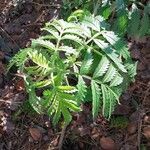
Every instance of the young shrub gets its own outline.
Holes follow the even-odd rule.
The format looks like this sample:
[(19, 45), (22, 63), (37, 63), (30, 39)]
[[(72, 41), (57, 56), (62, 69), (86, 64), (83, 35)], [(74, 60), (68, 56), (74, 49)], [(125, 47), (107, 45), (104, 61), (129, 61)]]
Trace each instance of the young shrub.
[[(80, 22), (73, 23), (62, 20), (55, 20), (47, 24), (42, 30), (46, 32), (46, 35), (42, 36), (35, 40), (32, 40), (31, 46), (22, 50), (15, 55), (10, 62), (9, 67), (13, 65), (17, 65), (19, 70), (23, 75), (27, 91), (29, 95), (29, 101), (34, 110), (41, 114), (45, 113), (52, 117), (55, 126), (63, 115), (65, 124), (69, 124), (72, 118), (71, 112), (77, 112), (81, 111), (80, 104), (92, 100), (92, 114), (94, 120), (101, 111), (105, 117), (109, 119), (115, 107), (119, 102), (119, 98), (121, 94), (133, 79), (136, 73), (136, 66), (132, 61), (125, 43), (113, 32), (107, 30), (104, 19), (100, 16), (87, 16)], [(74, 80), (70, 81), (72, 77)]]

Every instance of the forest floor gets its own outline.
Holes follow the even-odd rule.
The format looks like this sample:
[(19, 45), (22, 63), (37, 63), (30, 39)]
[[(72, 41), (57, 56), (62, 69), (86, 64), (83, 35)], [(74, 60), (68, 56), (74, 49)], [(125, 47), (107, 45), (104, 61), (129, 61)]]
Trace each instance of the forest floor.
[[(21, 49), (30, 45), (31, 39), (37, 38), (41, 33), (40, 28), (48, 21), (59, 16), (61, 4), (59, 0), (55, 0), (52, 5), (49, 4), (40, 0), (36, 0), (36, 2), (28, 1), (16, 4), (11, 0), (0, 0), (0, 150), (48, 150), (57, 149), (61, 133), (61, 125), (60, 125), (54, 129), (51, 124), (49, 118), (46, 116), (39, 116), (35, 114), (29, 114), (28, 110), (23, 110), (22, 105), (27, 97), (22, 78), (16, 73), (11, 72), (6, 75), (6, 65), (14, 54)], [(84, 104), (82, 112), (73, 115), (73, 121), (67, 128), (64, 136), (62, 150), (96, 150), (100, 149), (105, 150), (146, 150), (150, 149), (150, 38), (146, 37), (139, 41), (135, 41), (128, 38), (128, 43), (133, 60), (138, 61), (137, 74), (135, 81), (122, 96), (120, 99), (121, 104), (117, 106), (110, 121), (105, 120), (100, 114), (95, 122), (92, 121), (90, 104)]]

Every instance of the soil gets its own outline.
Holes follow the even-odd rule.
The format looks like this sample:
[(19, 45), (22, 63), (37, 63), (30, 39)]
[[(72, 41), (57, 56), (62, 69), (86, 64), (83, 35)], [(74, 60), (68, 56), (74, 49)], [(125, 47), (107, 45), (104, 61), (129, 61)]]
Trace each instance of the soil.
[[(6, 75), (6, 66), (12, 56), (18, 52), (22, 48), (24, 48), (30, 45), (31, 40), (37, 38), (41, 33), (40, 28), (47, 22), (59, 17), (61, 1), (59, 0), (52, 1), (46, 0), (36, 0), (36, 2), (32, 0), (21, 1), (4, 0), (0, 0), (0, 150), (48, 150), (57, 149), (62, 130), (59, 126), (55, 128), (51, 126), (51, 121), (48, 116), (40, 116), (35, 114), (34, 112), (28, 113), (28, 109), (22, 111), (22, 104), (24, 104), (27, 97), (22, 78), (17, 75), (15, 71), (14, 71)], [(129, 150), (146, 150), (150, 149), (150, 81), (150, 37), (146, 37), (137, 42), (132, 39), (128, 38), (128, 43), (133, 60), (138, 61), (137, 74), (135, 82), (131, 84), (127, 91), (124, 93), (120, 99), (121, 104), (117, 106), (110, 121), (108, 121), (100, 115), (94, 123), (91, 116), (91, 108), (90, 104), (83, 105), (83, 112), (73, 115), (73, 121), (67, 128), (64, 133), (62, 149), (65, 150)]]

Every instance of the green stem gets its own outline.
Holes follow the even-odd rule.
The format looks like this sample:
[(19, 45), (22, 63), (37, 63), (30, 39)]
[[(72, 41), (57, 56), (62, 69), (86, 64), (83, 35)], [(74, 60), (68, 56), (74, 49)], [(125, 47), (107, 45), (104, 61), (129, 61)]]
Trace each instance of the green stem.
[(100, 35), (101, 35), (101, 32), (99, 32), (97, 33), (88, 40), (85, 44), (87, 45), (88, 44), (94, 39)]
[(101, 4), (101, 0), (97, 0), (96, 6), (94, 1), (94, 7), (93, 16), (96, 16), (98, 9)]
[[(55, 62), (59, 59), (57, 59), (59, 54), (58, 53), (58, 49), (60, 44), (61, 38), (63, 34), (63, 31), (65, 30), (62, 30), (57, 41), (56, 48), (53, 55), (52, 68), (55, 68)], [(54, 77), (54, 73), (52, 71), (51, 75), (53, 86), (55, 86), (54, 79), (53, 81)]]

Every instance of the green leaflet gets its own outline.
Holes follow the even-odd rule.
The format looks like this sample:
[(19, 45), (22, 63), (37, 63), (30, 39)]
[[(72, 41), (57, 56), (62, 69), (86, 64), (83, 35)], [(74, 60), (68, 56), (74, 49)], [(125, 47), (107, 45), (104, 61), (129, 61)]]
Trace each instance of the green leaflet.
[(94, 119), (97, 117), (100, 109), (100, 89), (97, 83), (93, 80), (91, 82), (92, 98), (92, 114)]
[(54, 21), (50, 23), (51, 22), (46, 23), (46, 27), (50, 28), (51, 30), (51, 28), (56, 31), (61, 32), (62, 28), (60, 24), (59, 24), (57, 20), (54, 20)]
[[(60, 119), (61, 117), (61, 113), (62, 103), (59, 103), (57, 107), (57, 109), (54, 115), (53, 120), (52, 122), (55, 127), (56, 125)], [(65, 121), (66, 123), (66, 120)], [(67, 121), (68, 123), (68, 120)]]
[[(57, 107), (56, 112), (57, 111), (61, 111), (62, 114), (64, 118), (65, 123), (68, 124), (69, 124), (72, 119), (72, 115), (70, 113), (69, 109), (75, 112), (78, 112), (82, 110), (78, 107), (76, 102), (72, 100), (69, 100), (69, 93), (67, 98), (65, 93), (65, 95), (61, 94), (57, 94), (60, 95), (57, 97), (61, 100), (59, 100), (59, 104)], [(55, 126), (58, 122), (53, 122)], [(59, 112), (58, 116), (60, 114)], [(60, 107), (58, 107), (59, 106), (60, 105)]]
[(77, 28), (69, 28), (65, 30), (63, 34), (68, 34), (72, 33), (82, 38), (85, 38), (83, 34), (80, 34), (84, 31), (80, 28), (79, 29)]
[(73, 86), (58, 86), (58, 88), (57, 86), (58, 90), (62, 91), (63, 92), (70, 93), (74, 93), (78, 90)]
[(103, 84), (101, 84), (102, 95), (103, 99), (103, 114), (106, 118), (110, 119), (111, 115), (114, 110), (114, 108), (116, 104), (117, 101), (115, 97), (114, 98), (114, 93)]
[(104, 84), (106, 82), (110, 82), (114, 77), (116, 75), (116, 71), (115, 67), (111, 64), (108, 70), (107, 71), (107, 72), (104, 77), (103, 80)]
[(126, 9), (126, 5), (124, 0), (116, 0), (116, 5), (117, 17), (116, 22), (114, 26), (115, 30), (116, 31), (120, 34), (124, 34), (126, 30), (128, 23), (128, 15)]
[(21, 49), (10, 61), (8, 65), (7, 70), (9, 71), (12, 66), (17, 65), (15, 66), (19, 67), (20, 70), (24, 69), (25, 62), (27, 61), (28, 57), (27, 58), (28, 52), (32, 51), (32, 49), (31, 48), (27, 48), (25, 49)]
[(32, 43), (33, 48), (34, 47), (38, 46), (42, 45), (41, 46), (49, 49), (50, 50), (54, 51), (55, 49), (55, 45), (49, 41), (40, 39), (36, 39), (38, 40), (33, 40)]
[(58, 31), (57, 31), (53, 29), (48, 28), (50, 27), (46, 27), (41, 29), (44, 31), (46, 31), (51, 34), (54, 38), (58, 39), (59, 38), (59, 34)]
[(60, 46), (58, 50), (61, 51), (67, 52), (66, 53), (66, 55), (70, 55), (73, 54), (77, 55), (78, 54), (77, 50), (72, 47), (66, 46)]
[(50, 79), (46, 80), (40, 81), (38, 83), (38, 81), (33, 84), (33, 87), (40, 88), (42, 88), (51, 84), (52, 83)]
[(78, 107), (76, 102), (72, 100), (64, 100), (63, 103), (63, 105), (67, 106), (71, 111), (78, 112), (82, 110)]
[(88, 74), (88, 73), (90, 70), (93, 60), (92, 54), (90, 49), (88, 49), (82, 64), (80, 69), (80, 73), (83, 74)]
[(97, 39), (94, 39), (94, 41), (97, 45), (99, 47), (104, 51), (107, 55), (117, 66), (122, 72), (127, 72), (121, 61), (118, 57), (118, 55), (113, 52), (111, 48), (110, 46), (109, 48), (109, 45), (101, 40)]
[(77, 36), (75, 35), (67, 34), (63, 36), (61, 40), (73, 40), (73, 41), (78, 43), (82, 45), (83, 44), (83, 40)]
[(101, 76), (107, 71), (109, 64), (109, 59), (108, 61), (107, 57), (104, 56), (104, 58), (103, 56), (100, 62), (93, 75), (93, 78), (96, 78)]
[(77, 97), (79, 100), (77, 101), (84, 101), (85, 96), (87, 91), (87, 87), (86, 84), (81, 75), (79, 75), (78, 80), (77, 89), (78, 87), (78, 93)]
[(55, 95), (55, 91), (54, 90), (50, 91), (51, 90), (45, 90), (43, 93), (44, 97), (43, 95), (43, 104), (42, 102), (43, 107), (47, 109), (52, 103), (54, 99)]
[[(27, 71), (33, 72), (33, 74), (35, 70), (37, 72), (36, 75), (38, 73), (42, 75), (43, 74), (44, 74), (48, 73), (51, 69), (51, 67), (50, 67), (48, 59), (46, 58), (46, 54), (44, 54), (40, 52), (40, 53), (36, 50), (29, 52), (28, 53), (29, 58), (38, 66), (31, 67), (27, 68), (29, 67), (25, 68), (29, 70)], [(34, 71), (31, 70), (33, 69)]]
[(49, 63), (46, 58), (45, 55), (41, 54), (43, 53), (37, 53), (39, 52), (35, 50), (31, 52), (28, 52), (29, 57), (33, 62), (42, 67), (42, 68), (49, 69)]
[(64, 119), (65, 124), (67, 124), (68, 125), (71, 121), (72, 120), (72, 116), (69, 112), (67, 108), (66, 109), (62, 103), (61, 108)]
[(93, 29), (94, 30), (99, 32), (100, 31), (99, 22), (100, 24), (99, 20), (91, 16), (86, 16), (83, 21), (82, 23), (88, 27)]
[(141, 15), (140, 17), (140, 11), (134, 3), (132, 6), (131, 18), (130, 22), (129, 35), (134, 36), (136, 36), (139, 31), (138, 31), (140, 23), (140, 19)]
[(105, 19), (108, 19), (111, 14), (111, 8), (109, 7), (107, 7), (103, 10), (102, 15)]
[[(51, 103), (49, 103), (50, 106), (47, 111), (50, 116), (53, 116), (53, 125), (55, 126), (58, 122), (61, 116), (61, 114), (63, 115), (65, 123), (67, 124), (70, 123), (72, 117), (70, 111), (78, 112), (81, 111), (80, 106), (79, 108), (76, 101), (75, 103), (75, 99), (73, 95), (68, 94), (64, 93), (56, 92), (54, 97), (53, 98), (52, 100), (51, 98)], [(54, 113), (54, 117), (53, 115)]]
[(110, 31), (105, 31), (103, 32), (102, 33), (102, 34), (106, 39), (112, 46), (113, 47), (115, 48), (116, 52), (120, 54), (126, 59), (130, 58), (130, 55), (128, 49), (127, 50), (125, 42), (118, 37), (114, 32)]
[(137, 61), (136, 63), (130, 62), (129, 62), (125, 64), (126, 68), (128, 71), (129, 76), (134, 82), (134, 78), (137, 73), (136, 71), (137, 69)]
[(41, 105), (42, 99), (40, 97), (36, 96), (36, 94), (34, 90), (34, 86), (33, 88), (32, 85), (28, 85), (31, 84), (29, 82), (31, 81), (27, 79), (26, 81), (25, 79), (25, 83), (28, 89), (27, 88), (29, 95), (29, 102), (34, 109), (37, 113), (42, 114), (43, 112)]
[(121, 76), (117, 74), (113, 79), (110, 84), (110, 87), (115, 86), (116, 86), (120, 85), (123, 81), (123, 77), (121, 77)]
[(150, 19), (149, 14), (150, 6), (145, 6), (144, 11), (143, 18), (142, 16), (140, 27), (141, 25), (139, 32), (139, 37), (142, 37), (146, 35), (148, 31), (149, 28), (150, 30)]

